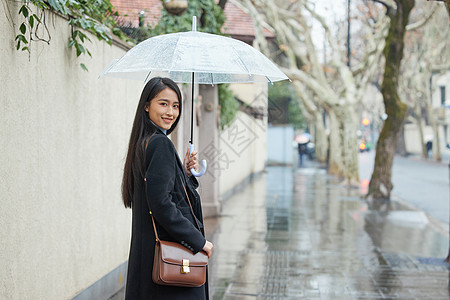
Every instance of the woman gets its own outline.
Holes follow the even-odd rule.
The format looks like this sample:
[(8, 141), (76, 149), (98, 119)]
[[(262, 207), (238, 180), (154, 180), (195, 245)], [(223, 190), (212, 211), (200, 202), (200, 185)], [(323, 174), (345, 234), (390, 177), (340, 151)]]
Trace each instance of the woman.
[[(145, 85), (137, 108), (130, 139), (128, 152), (125, 164), (122, 188), (122, 195), (125, 207), (132, 207), (132, 234), (129, 258), (126, 291), (126, 299), (131, 300), (148, 299), (191, 299), (195, 300), (208, 299), (208, 288), (207, 283), (201, 287), (191, 288), (156, 285), (152, 280), (153, 259), (156, 238), (153, 230), (150, 210), (155, 218), (159, 239), (178, 242), (196, 253), (203, 250), (211, 257), (213, 245), (204, 236), (202, 212), (200, 198), (196, 190), (198, 183), (189, 170), (197, 166), (195, 150), (191, 155), (187, 152), (183, 164), (179, 158), (174, 146), (167, 136), (174, 130), (180, 118), (182, 101), (180, 89), (171, 79), (158, 77), (152, 79)], [(183, 187), (184, 183), (196, 218), (200, 226), (199, 230), (193, 216)]]

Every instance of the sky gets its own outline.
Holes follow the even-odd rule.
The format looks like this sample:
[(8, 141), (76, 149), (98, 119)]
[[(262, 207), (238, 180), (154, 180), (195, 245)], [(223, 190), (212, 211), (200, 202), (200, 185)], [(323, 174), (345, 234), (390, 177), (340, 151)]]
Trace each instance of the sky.
[[(315, 0), (316, 9), (317, 13), (326, 18), (327, 24), (331, 30), (338, 29), (332, 25), (347, 18), (347, 0), (336, 0), (332, 1), (328, 0)], [(317, 50), (322, 54), (318, 56), (321, 58), (323, 57), (323, 45), (324, 31), (321, 25), (314, 21), (313, 25), (312, 38)], [(356, 2), (354, 0), (350, 3)]]

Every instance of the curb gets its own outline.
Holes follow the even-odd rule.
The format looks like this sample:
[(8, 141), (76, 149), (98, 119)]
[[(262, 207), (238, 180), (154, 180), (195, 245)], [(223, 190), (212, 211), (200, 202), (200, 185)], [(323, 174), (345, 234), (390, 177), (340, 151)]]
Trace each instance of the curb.
[(416, 211), (420, 211), (424, 213), (429, 221), (430, 226), (439, 233), (446, 237), (450, 239), (450, 225), (440, 220), (439, 220), (428, 213), (420, 209), (403, 199), (394, 195), (391, 195), (391, 201), (395, 201), (401, 205), (406, 207), (411, 210)]

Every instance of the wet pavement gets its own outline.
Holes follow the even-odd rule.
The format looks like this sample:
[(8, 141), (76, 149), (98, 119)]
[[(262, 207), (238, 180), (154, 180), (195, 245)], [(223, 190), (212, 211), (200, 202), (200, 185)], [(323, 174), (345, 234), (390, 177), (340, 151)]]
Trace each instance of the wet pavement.
[(311, 162), (307, 162), (306, 168), (278, 167), (268, 167), (266, 172), (256, 178), (246, 187), (224, 202), (221, 217), (206, 220), (207, 236), (215, 245), (214, 253), (210, 263), (210, 291), (213, 299), (407, 299), (449, 299), (449, 266), (444, 262), (449, 246), (448, 234), (438, 229), (424, 212), (416, 210), (395, 201), (376, 210), (370, 208), (360, 196), (361, 189), (343, 187), (339, 181)]
[[(441, 162), (425, 159), (415, 156), (403, 157), (399, 155), (395, 156), (392, 174), (393, 189), (391, 194), (394, 199), (402, 200), (423, 211), (442, 223), (443, 227), (448, 231), (450, 205), (449, 200), (449, 162), (447, 158)], [(359, 153), (359, 173), (361, 181), (367, 186), (371, 177), (374, 164), (375, 155), (375, 151)]]

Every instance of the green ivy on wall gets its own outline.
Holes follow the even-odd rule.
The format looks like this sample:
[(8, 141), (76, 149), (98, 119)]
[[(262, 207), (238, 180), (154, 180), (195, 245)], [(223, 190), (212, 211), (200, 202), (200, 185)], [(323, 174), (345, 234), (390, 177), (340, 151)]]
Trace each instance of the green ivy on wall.
[[(269, 86), (268, 93), (269, 103), (268, 107), (269, 115), (269, 122), (273, 124), (291, 124), (296, 129), (302, 129), (306, 128), (306, 123), (303, 115), (301, 110), (299, 100), (293, 88), (291, 83), (287, 81), (281, 81)], [(271, 114), (271, 111), (276, 112)]]
[(220, 29), (225, 21), (225, 15), (221, 8), (212, 0), (191, 0), (186, 12), (180, 16), (174, 16), (170, 14), (163, 8), (162, 13), (159, 23), (155, 27), (151, 29), (151, 34), (152, 36), (171, 33), (188, 31), (192, 30), (192, 17), (196, 15), (199, 19), (197, 30), (204, 32), (222, 35), (222, 34)]
[(236, 100), (232, 92), (229, 88), (229, 84), (219, 84), (218, 87), (219, 98), (220, 112), (220, 124), (222, 130), (235, 119), (237, 113), (239, 109), (239, 104)]
[[(75, 49), (77, 56), (84, 54), (92, 56), (85, 44), (86, 41), (91, 41), (89, 38), (81, 29), (91, 32), (100, 40), (103, 40), (112, 45), (112, 38), (109, 31), (123, 38), (124, 36), (113, 18), (118, 14), (113, 11), (113, 7), (108, 0), (51, 0), (47, 1), (39, 0), (31, 0), (29, 1), (23, 1), (23, 4), (19, 10), (19, 14), (23, 17), (24, 21), (19, 26), (19, 33), (16, 37), (16, 49), (30, 52), (31, 42), (34, 41), (50, 42), (51, 36), (46, 23), (45, 10), (52, 10), (61, 14), (69, 18), (68, 24), (72, 29), (71, 36), (68, 42), (68, 46)], [(44, 29), (44, 38), (39, 36), (37, 32), (41, 25)], [(38, 10), (38, 14), (34, 13), (30, 5), (34, 5)], [(81, 63), (80, 65), (86, 72), (87, 70), (85, 65)]]

